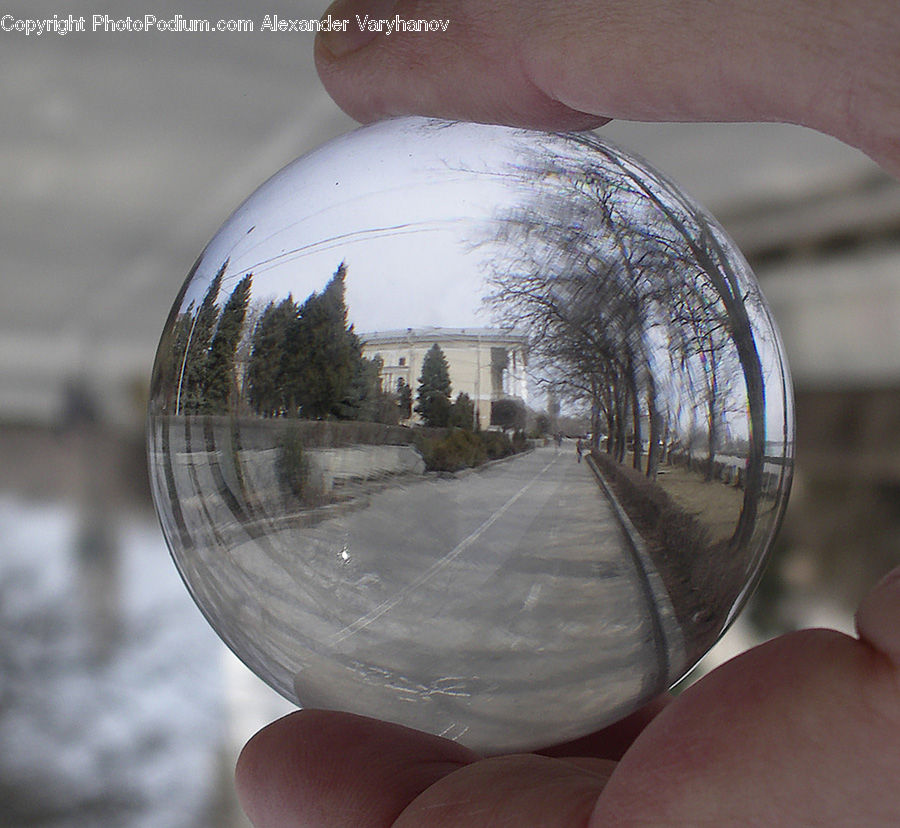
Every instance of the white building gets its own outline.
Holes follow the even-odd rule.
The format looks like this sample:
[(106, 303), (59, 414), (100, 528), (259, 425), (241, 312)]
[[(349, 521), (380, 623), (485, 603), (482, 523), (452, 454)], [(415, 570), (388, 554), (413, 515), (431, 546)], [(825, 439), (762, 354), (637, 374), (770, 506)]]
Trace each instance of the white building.
[(369, 359), (379, 357), (382, 361), (382, 388), (386, 391), (396, 391), (398, 380), (403, 379), (411, 388), (415, 397), (425, 355), (435, 343), (441, 348), (448, 362), (453, 398), (465, 391), (475, 404), (479, 425), (485, 428), (490, 424), (492, 401), (513, 397), (528, 404), (526, 375), (527, 343), (524, 336), (505, 329), (425, 327), (360, 334), (363, 345), (363, 355)]

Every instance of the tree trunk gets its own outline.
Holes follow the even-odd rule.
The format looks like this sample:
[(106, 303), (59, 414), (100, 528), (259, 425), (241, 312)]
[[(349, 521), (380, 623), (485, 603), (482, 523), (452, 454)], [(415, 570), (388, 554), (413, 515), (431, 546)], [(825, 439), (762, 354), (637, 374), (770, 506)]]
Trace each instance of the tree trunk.
[(640, 473), (642, 469), (642, 441), (641, 413), (637, 375), (633, 362), (630, 358), (628, 365), (628, 378), (629, 400), (631, 407), (633, 434), (633, 468)]
[(649, 448), (647, 462), (647, 477), (652, 480), (656, 479), (663, 449), (661, 436), (662, 424), (662, 417), (656, 405), (656, 395), (655, 382), (650, 371), (648, 370), (647, 408), (649, 419)]

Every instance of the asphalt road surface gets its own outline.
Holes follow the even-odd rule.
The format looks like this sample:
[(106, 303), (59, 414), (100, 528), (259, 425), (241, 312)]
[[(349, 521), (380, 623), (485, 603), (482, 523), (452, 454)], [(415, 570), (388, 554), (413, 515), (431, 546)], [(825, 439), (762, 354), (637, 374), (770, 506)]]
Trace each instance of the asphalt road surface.
[[(578, 735), (587, 720), (598, 727), (664, 687), (669, 663), (659, 616), (674, 617), (663, 593), (650, 588), (646, 568), (628, 544), (620, 524), (586, 463), (577, 463), (574, 450), (550, 446), (457, 476), (428, 476), (371, 494), (366, 505), (309, 526), (288, 528), (225, 545), (198, 545), (187, 562), (201, 604), (238, 654), (288, 696), (294, 691), (303, 706), (335, 707), (392, 719), (493, 749), (513, 749)], [(205, 492), (208, 513), (213, 513), (214, 492)]]

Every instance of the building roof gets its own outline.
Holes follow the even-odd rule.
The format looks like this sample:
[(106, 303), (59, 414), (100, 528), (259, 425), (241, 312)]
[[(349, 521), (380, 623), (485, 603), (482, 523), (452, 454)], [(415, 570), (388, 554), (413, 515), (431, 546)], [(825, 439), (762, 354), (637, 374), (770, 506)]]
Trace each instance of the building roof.
[(477, 342), (494, 342), (524, 346), (527, 342), (526, 336), (511, 329), (493, 328), (455, 328), (433, 326), (399, 329), (384, 331), (378, 331), (358, 334), (363, 344), (419, 344), (437, 342), (445, 342), (449, 340)]

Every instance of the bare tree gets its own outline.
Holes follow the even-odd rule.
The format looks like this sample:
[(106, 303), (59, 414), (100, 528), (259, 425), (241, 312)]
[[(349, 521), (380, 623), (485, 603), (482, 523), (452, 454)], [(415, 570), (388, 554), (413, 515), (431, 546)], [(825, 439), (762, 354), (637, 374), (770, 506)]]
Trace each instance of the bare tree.
[(738, 545), (749, 538), (755, 523), (765, 455), (765, 382), (750, 315), (759, 313), (757, 296), (744, 266), (711, 219), (662, 177), (651, 175), (591, 135), (549, 136), (538, 150), (525, 148), (514, 169), (524, 183), (522, 204), (498, 216), (491, 242), (498, 252), (488, 299), (500, 321), (527, 332), (537, 379), (560, 396), (589, 403), (594, 426), (606, 419), (608, 451), (622, 461), (627, 440), (632, 444), (634, 466), (641, 469), (645, 423), (648, 437), (647, 475), (655, 476), (665, 427), (686, 429), (674, 416), (686, 395), (705, 409), (707, 469), (712, 470), (722, 420), (739, 395), (747, 413), (748, 454), (743, 506), (733, 539)]

